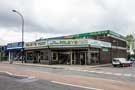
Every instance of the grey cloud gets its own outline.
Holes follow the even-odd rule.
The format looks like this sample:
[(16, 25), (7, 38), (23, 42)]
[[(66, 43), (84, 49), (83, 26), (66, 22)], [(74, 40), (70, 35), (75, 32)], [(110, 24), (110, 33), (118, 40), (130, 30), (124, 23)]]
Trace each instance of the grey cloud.
[[(15, 13), (11, 12), (12, 9), (16, 9), (21, 12), (23, 13), (25, 20), (25, 32), (35, 32), (46, 33), (67, 34), (84, 32), (88, 32), (96, 30), (100, 30), (109, 29), (116, 31), (116, 32), (125, 33), (129, 31), (132, 32), (135, 28), (133, 22), (134, 24), (134, 21), (132, 22), (129, 20), (130, 16), (135, 15), (132, 10), (134, 7), (132, 6), (131, 10), (125, 10), (125, 8), (130, 8), (125, 6), (127, 5), (130, 6), (129, 4), (135, 4), (133, 3), (135, 2), (131, 3), (131, 1), (123, 0), (124, 1), (118, 0), (86, 0), (85, 3), (82, 4), (83, 0), (76, 1), (78, 5), (77, 6), (75, 2), (71, 4), (73, 6), (70, 6), (70, 1), (67, 2), (69, 2), (69, 6), (66, 7), (70, 10), (65, 11), (67, 14), (60, 20), (52, 20), (52, 21), (49, 19), (47, 20), (48, 17), (46, 15), (48, 14), (49, 17), (49, 14), (51, 18), (57, 17), (57, 15), (52, 15), (52, 14), (56, 14), (55, 13), (49, 13), (52, 11), (47, 11), (47, 10), (43, 8), (42, 13), (43, 11), (44, 15), (35, 16), (34, 13), (34, 5), (33, 7), (34, 1), (32, 0), (14, 0), (15, 4), (11, 2), (11, 4), (6, 0), (8, 2), (5, 2), (2, 6), (1, 3), (2, 8), (0, 8), (0, 27), (11, 28), (17, 28), (18, 32), (20, 29), (21, 25), (19, 15), (18, 17)], [(98, 8), (94, 10), (97, 11), (97, 13), (96, 12), (93, 16), (93, 12), (89, 13), (90, 12), (89, 9), (91, 7), (86, 7), (88, 6), (89, 6), (90, 2), (93, 2), (94, 5), (98, 7)], [(65, 12), (56, 12), (56, 13), (57, 14), (62, 14)], [(39, 21), (38, 19), (39, 17), (43, 19), (44, 20)], [(110, 3), (108, 2), (113, 2), (115, 3)], [(86, 2), (88, 4), (85, 6)], [(85, 11), (85, 9), (89, 10), (87, 11)], [(78, 6), (81, 5), (81, 8)], [(100, 14), (99, 15), (95, 15), (97, 14)], [(43, 1), (46, 2), (46, 1), (47, 0)], [(6, 5), (5, 3), (6, 3), (8, 4)], [(44, 6), (44, 7), (48, 8), (45, 6)], [(62, 9), (62, 8), (63, 7), (59, 8)], [(86, 8), (82, 8), (83, 7), (85, 7)], [(22, 10), (20, 9), (23, 8)], [(99, 9), (99, 13), (98, 12), (98, 11)], [(133, 28), (128, 28), (131, 27)]]

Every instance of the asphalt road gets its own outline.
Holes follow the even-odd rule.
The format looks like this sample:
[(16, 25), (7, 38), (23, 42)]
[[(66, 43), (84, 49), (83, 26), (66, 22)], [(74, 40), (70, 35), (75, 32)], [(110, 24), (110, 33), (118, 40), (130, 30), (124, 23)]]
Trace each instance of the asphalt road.
[(7, 74), (3, 73), (0, 73), (0, 90), (94, 90), (92, 89), (86, 89), (73, 86), (66, 85), (62, 85), (48, 81), (44, 80), (40, 80), (32, 78), (32, 79), (26, 77), (22, 77), (18, 76), (17, 77), (15, 76), (11, 76)]
[[(5, 65), (12, 67), (19, 68), (21, 69), (19, 70), (23, 69), (21, 70), (28, 70), (26, 69), (41, 71), (41, 72), (45, 72), (59, 74), (72, 76), (76, 76), (91, 77), (100, 78), (114, 80), (126, 82), (130, 82), (135, 83), (135, 77), (127, 76), (117, 75), (117, 74), (121, 73), (119, 74), (135, 74), (135, 65), (134, 65), (131, 67), (123, 67), (125, 68), (116, 67), (116, 68), (111, 66), (109, 67), (92, 68), (92, 70), (94, 70), (98, 72), (96, 73), (90, 72), (86, 72), (71, 70), (67, 70), (60, 68), (49, 68), (38, 66), (24, 65), (20, 65), (6, 64), (2, 64)], [(111, 74), (97, 73), (102, 71), (107, 72), (111, 72), (112, 74)], [(116, 73), (116, 75), (115, 75), (112, 73)]]
[[(35, 79), (26, 79), (13, 77), (6, 75), (0, 75), (0, 89), (5, 90), (17, 90), (19, 89), (17, 88), (22, 88), (18, 90), (87, 90), (87, 89), (90, 90), (132, 90), (132, 88), (135, 88), (134, 83), (135, 85), (135, 78), (133, 75), (135, 74), (134, 72), (135, 66), (123, 68), (105, 67), (91, 68), (90, 71), (84, 70), (68, 70), (60, 68), (49, 67), (49, 68), (41, 66), (25, 65), (17, 64), (19, 65), (11, 64), (0, 64), (0, 71), (6, 71), (10, 72), (14, 74), (21, 75), (35, 76), (37, 78)], [(123, 74), (126, 73), (127, 73), (127, 75)]]

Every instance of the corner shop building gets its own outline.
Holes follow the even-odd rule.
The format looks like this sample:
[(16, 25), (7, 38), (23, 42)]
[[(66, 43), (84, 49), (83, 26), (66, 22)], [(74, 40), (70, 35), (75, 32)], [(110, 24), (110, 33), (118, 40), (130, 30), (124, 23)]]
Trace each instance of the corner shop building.
[[(63, 40), (47, 40), (41, 41), (29, 42), (25, 43), (25, 56), (26, 62), (36, 63), (53, 64), (71, 64), (85, 65), (94, 64), (107, 63), (111, 62), (111, 55), (110, 51), (111, 47), (111, 43), (101, 41), (90, 39), (67, 39)], [(104, 56), (105, 54), (105, 58)]]
[[(25, 48), (25, 61), (27, 62), (36, 63), (55, 64), (78, 64), (82, 65), (87, 64), (87, 65), (91, 64), (95, 64), (110, 63), (113, 58), (127, 58), (127, 48), (126, 41), (123, 36), (119, 34), (109, 30), (105, 30), (105, 31), (92, 32), (88, 33), (84, 33), (72, 35), (65, 36), (52, 38), (43, 39), (34, 41), (35, 42), (26, 42), (25, 45), (24, 50)], [(9, 59), (10, 57), (13, 61), (15, 57), (21, 57), (18, 55), (21, 55), (21, 45), (23, 44), (17, 43), (12, 43), (7, 45), (8, 48), (7, 49), (9, 52)]]

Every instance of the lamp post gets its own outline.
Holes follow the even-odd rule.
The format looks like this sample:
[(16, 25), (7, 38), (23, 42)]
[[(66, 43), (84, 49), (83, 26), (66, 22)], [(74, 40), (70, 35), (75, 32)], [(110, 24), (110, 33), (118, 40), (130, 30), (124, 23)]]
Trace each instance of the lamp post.
[(16, 10), (11, 10), (16, 13), (21, 17), (22, 23), (22, 49), (21, 47), (22, 55), (22, 59), (21, 57), (22, 61), (23, 64), (24, 59), (24, 19), (22, 14)]

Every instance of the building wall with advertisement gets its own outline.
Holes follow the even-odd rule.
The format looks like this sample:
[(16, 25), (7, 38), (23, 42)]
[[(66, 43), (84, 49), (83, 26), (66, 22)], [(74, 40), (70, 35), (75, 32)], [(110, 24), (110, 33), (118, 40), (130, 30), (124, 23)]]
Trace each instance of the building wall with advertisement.
[[(25, 61), (30, 62), (43, 63), (43, 62), (48, 64), (52, 63), (50, 64), (87, 64), (87, 65), (91, 64), (108, 63), (112, 60), (109, 59), (111, 59), (110, 55), (111, 43), (90, 39), (64, 39), (62, 40), (48, 40), (33, 42), (28, 42), (24, 44), (25, 49), (27, 58), (27, 60)], [(101, 57), (102, 53), (105, 53), (103, 52), (107, 53), (106, 58)], [(39, 60), (39, 56), (40, 58), (44, 58), (44, 60), (42, 59)], [(48, 58), (47, 60), (46, 58), (47, 56)], [(44, 54), (42, 53), (47, 52)], [(51, 60), (49, 60), (50, 57)], [(65, 62), (64, 60), (65, 57)]]
[(9, 43), (7, 44), (8, 58), (10, 60), (21, 60), (22, 51), (21, 53), (22, 46), (22, 42), (15, 42), (13, 43)]
[[(124, 58), (123, 57), (127, 58), (127, 54), (126, 41), (125, 41), (123, 36), (114, 32), (113, 32), (109, 30), (105, 30), (107, 31), (102, 31), (96, 32), (86, 33), (71, 35), (53, 38), (43, 39), (37, 40), (33, 42), (25, 42), (24, 45), (25, 55), (25, 59), (27, 59), (27, 62), (39, 63), (54, 64), (95, 64), (110, 63), (112, 59), (113, 58), (120, 57)], [(11, 54), (12, 58), (11, 59), (17, 58), (16, 57), (21, 54), (19, 54), (22, 47), (22, 43), (20, 42), (16, 42), (18, 43), (9, 43), (7, 46), (7, 50), (11, 52), (9, 53), (13, 52), (13, 54)]]
[(17, 42), (13, 43), (8, 43), (7, 46), (7, 50), (8, 50), (21, 49), (22, 47), (22, 42)]
[[(86, 38), (88, 39), (89, 38), (96, 40), (108, 42), (112, 44), (112, 51), (111, 49), (112, 58), (119, 57), (123, 57), (127, 58), (127, 48), (126, 41), (124, 37), (125, 36), (123, 36), (119, 34), (109, 30), (104, 30), (106, 31), (99, 31), (95, 32), (85, 33), (78, 34), (65, 36), (64, 38), (68, 39), (71, 38), (69, 39), (73, 38), (71, 39), (83, 38), (81, 39)], [(123, 54), (122, 54), (118, 52), (123, 52)]]

